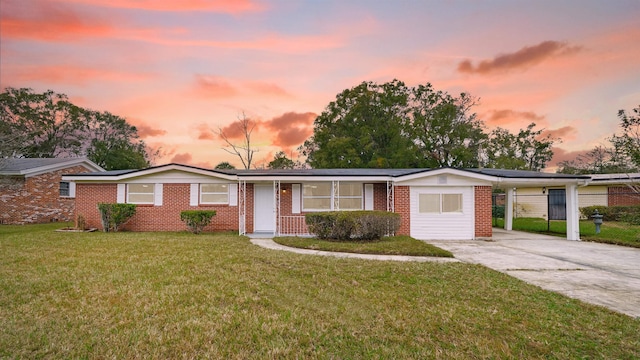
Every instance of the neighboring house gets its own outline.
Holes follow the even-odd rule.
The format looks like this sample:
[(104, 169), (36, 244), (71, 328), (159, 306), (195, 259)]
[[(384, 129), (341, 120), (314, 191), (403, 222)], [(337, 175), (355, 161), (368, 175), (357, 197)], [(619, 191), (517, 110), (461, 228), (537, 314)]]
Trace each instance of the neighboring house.
[[(638, 190), (640, 186), (640, 173), (633, 173), (629, 174), (597, 174), (587, 175), (592, 179), (587, 185), (578, 188), (578, 195), (579, 207), (594, 206), (640, 205), (640, 194)], [(545, 219), (549, 216), (550, 220), (565, 220), (565, 188), (537, 186), (537, 187), (518, 189), (514, 194), (514, 212), (516, 217), (536, 217)]]
[(96, 164), (85, 158), (21, 158), (4, 160), (0, 169), (0, 224), (15, 224), (38, 223), (56, 221), (69, 221), (73, 219), (75, 199), (75, 183), (61, 179), (63, 175), (87, 172), (99, 172), (104, 170)]
[[(303, 235), (308, 233), (304, 218), (305, 213), (317, 211), (356, 210), (372, 210), (391, 211), (401, 214), (400, 234), (407, 234), (419, 239), (465, 239), (490, 238), (492, 234), (491, 201), (494, 186), (507, 190), (507, 202), (512, 201), (512, 188), (543, 185), (552, 186), (564, 186), (567, 190), (570, 217), (568, 239), (577, 239), (578, 212), (576, 202), (576, 188), (590, 179), (584, 176), (490, 169), (304, 169), (282, 170), (211, 170), (177, 164), (169, 164), (140, 170), (114, 171), (68, 175), (62, 179), (76, 183), (76, 216), (82, 215), (88, 226), (102, 228), (97, 203), (138, 203), (136, 215), (125, 225), (125, 229), (133, 231), (177, 231), (186, 229), (179, 216), (182, 210), (209, 209), (218, 211), (213, 222), (206, 230), (237, 230), (240, 234), (263, 233), (282, 235)], [(506, 219), (506, 227), (510, 229), (512, 219)]]

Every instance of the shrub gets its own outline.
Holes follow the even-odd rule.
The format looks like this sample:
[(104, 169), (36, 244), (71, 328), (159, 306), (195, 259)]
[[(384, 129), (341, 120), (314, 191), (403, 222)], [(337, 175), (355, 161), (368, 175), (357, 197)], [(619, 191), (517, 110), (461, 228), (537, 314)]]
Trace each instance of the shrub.
[(211, 223), (212, 218), (216, 215), (216, 210), (185, 210), (180, 213), (180, 218), (187, 226), (192, 233), (197, 234), (201, 233), (204, 228)]
[(625, 222), (636, 225), (640, 223), (640, 205), (632, 205), (630, 206), (589, 206), (580, 208), (580, 213), (583, 218), (591, 219), (592, 214), (597, 210), (602, 215), (604, 221), (618, 221)]
[(505, 206), (495, 205), (493, 205), (492, 208), (492, 217), (495, 218), (504, 218), (505, 214)]
[(108, 232), (117, 232), (136, 212), (136, 204), (104, 203), (99, 203), (98, 208), (101, 214), (101, 219), (103, 227), (103, 231)]
[(306, 222), (309, 227), (309, 231), (314, 234), (320, 239), (341, 240), (375, 240), (396, 232), (400, 225), (400, 215), (395, 213), (380, 211), (338, 211), (334, 212), (327, 212), (311, 213), (306, 215)]

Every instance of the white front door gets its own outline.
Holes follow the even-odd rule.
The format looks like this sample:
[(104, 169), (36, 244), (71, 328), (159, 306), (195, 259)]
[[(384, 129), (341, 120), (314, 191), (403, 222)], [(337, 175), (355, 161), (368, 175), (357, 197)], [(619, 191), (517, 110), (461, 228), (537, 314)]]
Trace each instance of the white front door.
[(274, 192), (273, 185), (264, 185), (254, 184), (254, 232), (275, 232), (274, 204)]

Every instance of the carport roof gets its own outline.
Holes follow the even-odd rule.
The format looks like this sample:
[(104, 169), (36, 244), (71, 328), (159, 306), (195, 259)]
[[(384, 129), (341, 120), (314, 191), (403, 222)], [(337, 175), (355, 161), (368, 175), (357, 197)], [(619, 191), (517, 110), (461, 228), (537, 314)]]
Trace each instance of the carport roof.
[(463, 170), (496, 177), (517, 179), (518, 178), (522, 178), (551, 179), (583, 179), (587, 180), (592, 178), (587, 175), (578, 175), (568, 174), (548, 173), (540, 172), (521, 170), (512, 170), (498, 169), (485, 168), (481, 169), (465, 169)]

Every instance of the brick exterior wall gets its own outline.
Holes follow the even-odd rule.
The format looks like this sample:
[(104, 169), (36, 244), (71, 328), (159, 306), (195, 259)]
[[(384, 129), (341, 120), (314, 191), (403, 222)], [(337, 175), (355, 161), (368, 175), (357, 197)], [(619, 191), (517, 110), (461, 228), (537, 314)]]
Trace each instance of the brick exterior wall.
[(475, 223), (475, 238), (492, 237), (492, 186), (475, 186), (474, 189)]
[(634, 192), (631, 188), (624, 186), (620, 186), (616, 187), (608, 187), (608, 206), (621, 206), (636, 205), (640, 205), (640, 194)]
[(381, 211), (387, 211), (387, 187), (386, 183), (374, 183), (374, 210)]
[[(190, 184), (172, 184), (168, 183), (163, 185), (163, 206), (143, 205), (138, 205), (135, 214), (122, 229), (130, 231), (178, 231), (187, 230), (186, 226), (180, 219), (180, 212), (184, 210), (216, 210), (217, 214), (213, 219), (211, 224), (205, 228), (205, 231), (225, 230), (238, 230), (239, 226), (238, 219), (238, 207), (225, 205), (211, 205), (189, 206), (189, 199)], [(77, 196), (76, 217), (82, 214), (88, 227), (102, 228), (99, 212), (96, 205), (101, 202), (115, 203), (117, 198), (117, 184), (77, 184), (76, 191)], [(249, 205), (246, 211), (249, 212)]]
[[(397, 233), (399, 235), (410, 235), (410, 192), (410, 186), (395, 186), (394, 191), (394, 212), (400, 214), (401, 218), (401, 224), (399, 229)], [(386, 190), (385, 195), (386, 197)]]
[(89, 172), (84, 166), (71, 167), (26, 178), (18, 178), (11, 182), (0, 184), (0, 223), (11, 224), (42, 223), (56, 221), (73, 221), (75, 198), (60, 197), (59, 188), (62, 175)]

